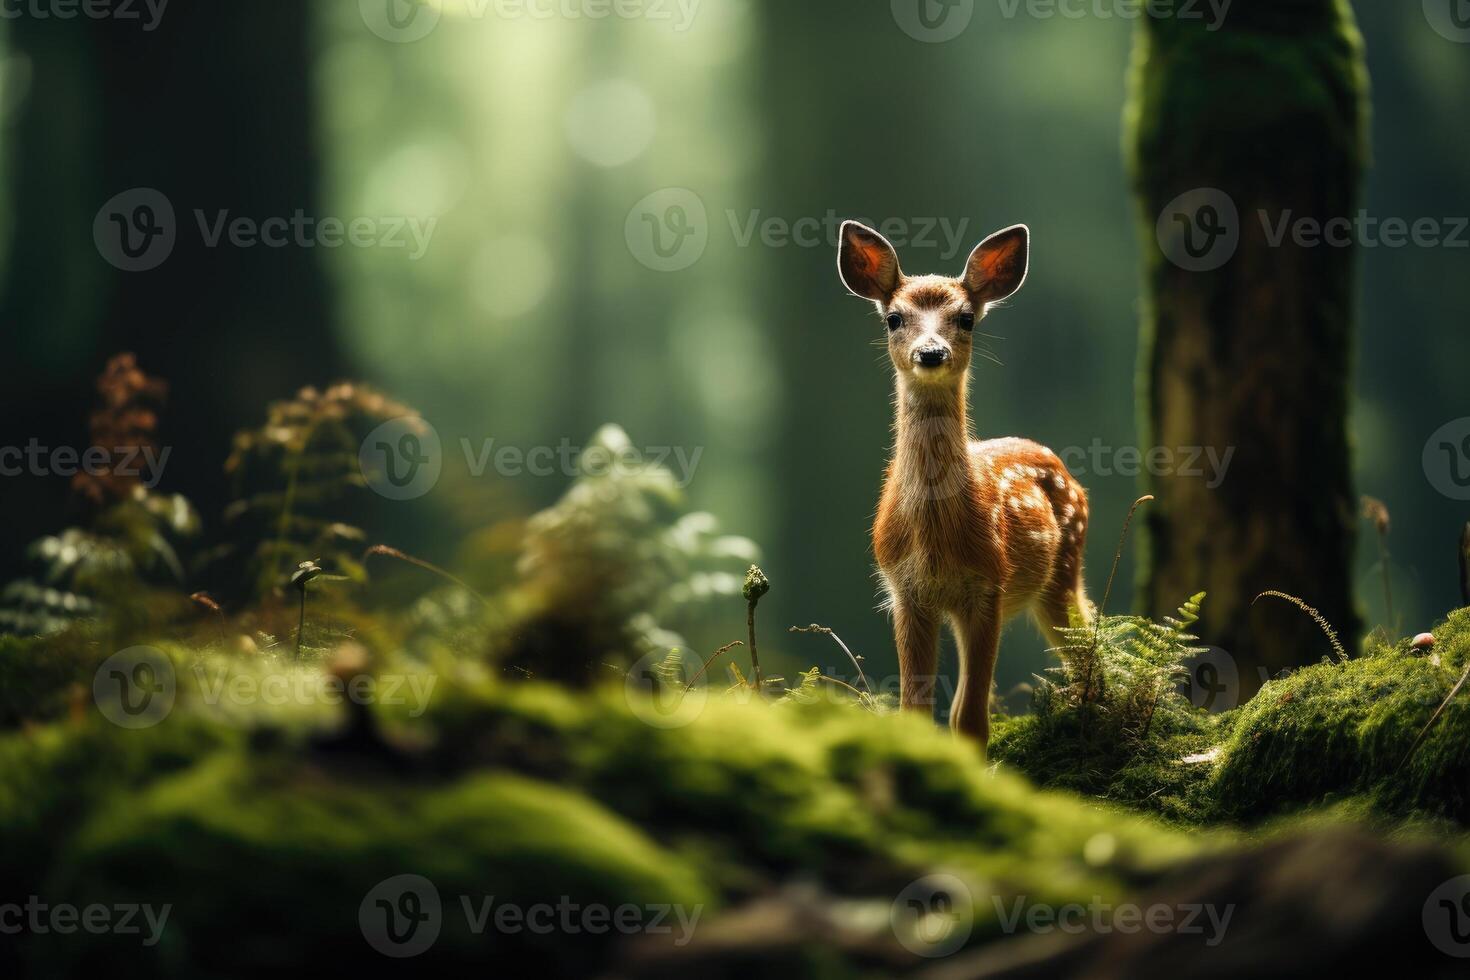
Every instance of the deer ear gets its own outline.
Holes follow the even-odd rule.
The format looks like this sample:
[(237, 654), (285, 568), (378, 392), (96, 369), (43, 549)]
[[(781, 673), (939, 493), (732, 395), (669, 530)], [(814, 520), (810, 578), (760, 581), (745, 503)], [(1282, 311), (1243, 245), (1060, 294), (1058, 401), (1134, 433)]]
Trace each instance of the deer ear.
[(891, 245), (881, 234), (855, 221), (845, 221), (841, 228), (839, 250), (839, 273), (844, 284), (855, 295), (885, 304), (898, 288), (902, 276), (896, 253)]
[(1018, 291), (1026, 280), (1029, 258), (1029, 229), (1024, 225), (1016, 225), (993, 234), (976, 247), (967, 262), (963, 278), (964, 285), (979, 303), (987, 304), (1004, 300)]

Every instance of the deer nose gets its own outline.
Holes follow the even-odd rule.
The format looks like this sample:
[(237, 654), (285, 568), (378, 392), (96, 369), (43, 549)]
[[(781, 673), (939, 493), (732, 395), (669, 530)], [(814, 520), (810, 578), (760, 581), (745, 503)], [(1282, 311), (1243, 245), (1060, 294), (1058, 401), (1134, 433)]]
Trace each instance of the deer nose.
[(915, 351), (913, 358), (916, 364), (923, 367), (930, 368), (941, 366), (949, 359), (949, 351), (940, 347), (926, 347)]

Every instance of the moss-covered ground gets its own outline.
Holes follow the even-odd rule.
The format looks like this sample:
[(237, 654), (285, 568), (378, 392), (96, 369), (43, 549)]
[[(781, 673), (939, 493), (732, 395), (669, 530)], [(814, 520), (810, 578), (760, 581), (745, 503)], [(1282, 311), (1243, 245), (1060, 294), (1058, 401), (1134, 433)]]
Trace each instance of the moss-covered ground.
[[(9, 895), (44, 895), (49, 903), (173, 906), (158, 944), (141, 950), (135, 936), (48, 932), (2, 947), (14, 965), (66, 976), (106, 970), (177, 976), (254, 974), (267, 969), (330, 969), (379, 961), (359, 931), (359, 905), (378, 882), (408, 872), (435, 883), (446, 909), (443, 933), (423, 961), (428, 968), (534, 960), (575, 976), (600, 963), (615, 935), (475, 934), (459, 911), (461, 898), (529, 906), (538, 903), (673, 905), (708, 916), (794, 880), (849, 902), (863, 928), (892, 945), (888, 907), (905, 885), (938, 868), (960, 876), (977, 895), (1022, 895), (1057, 902), (1127, 894), (1181, 858), (1228, 843), (1229, 835), (1189, 835), (1064, 794), (1038, 791), (1016, 774), (992, 771), (974, 748), (912, 717), (873, 715), (845, 704), (747, 703), (711, 697), (685, 726), (648, 725), (649, 707), (619, 685), (580, 694), (536, 683), (507, 683), (467, 666), (437, 673), (431, 700), (355, 710), (313, 697), (246, 711), (217, 683), (224, 678), (321, 678), (324, 666), (265, 655), (246, 660), (162, 644), (179, 681), (169, 716), (149, 728), (123, 730), (89, 709), (0, 737), (0, 854)], [(995, 908), (978, 903), (973, 944), (998, 936)]]
[[(1465, 815), (1467, 709), (1452, 704), (1405, 768), (1398, 763), (1470, 656), (1470, 614), (1459, 613), (1438, 629), (1438, 663), (1399, 643), (1356, 661), (1317, 665), (1271, 683), (1247, 706), (1224, 715), (1163, 724), (1142, 745), (1097, 744), (1068, 712), (1002, 722), (988, 764), (975, 748), (914, 717), (874, 714), (844, 703), (769, 703), (712, 695), (673, 717), (617, 684), (582, 692), (497, 678), (479, 664), (443, 660), (375, 665), (380, 684), (397, 679), (401, 694), (361, 708), (335, 703), (312, 685), (346, 669), (322, 658), (158, 644), (178, 680), (174, 708), (156, 725), (131, 731), (109, 723), (77, 689), (101, 659), (101, 645), (78, 639), (5, 643), (0, 700), (21, 712), (27, 697), (49, 707), (0, 739), (0, 855), (9, 896), (43, 895), (50, 904), (172, 907), (158, 944), (140, 948), (137, 936), (76, 931), (29, 934), (0, 948), (7, 966), (61, 976), (103, 971), (172, 976), (233, 975), (270, 969), (334, 969), (382, 962), (361, 932), (360, 906), (379, 882), (410, 872), (432, 880), (444, 905), (443, 932), (421, 962), (427, 968), (534, 962), (571, 976), (605, 965), (619, 936), (472, 929), (475, 903), (676, 906), (714, 922), (722, 913), (796, 882), (842, 904), (852, 928), (891, 956), (904, 957), (888, 918), (895, 895), (928, 873), (957, 875), (977, 900), (970, 946), (1004, 938), (997, 912), (1011, 895), (1046, 904), (1116, 899), (1149, 885), (1179, 861), (1324, 824), (1365, 822), (1402, 837), (1455, 834)], [(792, 965), (792, 975), (850, 975), (851, 961), (815, 937)], [(74, 683), (41, 693), (28, 666), (44, 645), (80, 669)], [(268, 677), (301, 694), (271, 700), (248, 694)]]
[(1371, 641), (1363, 656), (1344, 662), (1323, 662), (1270, 681), (1246, 705), (1218, 716), (1201, 714), (1161, 726), (1142, 744), (1088, 737), (1078, 711), (1012, 718), (999, 723), (991, 755), (1045, 786), (1070, 789), (1157, 814), (1179, 824), (1230, 823), (1249, 826), (1286, 813), (1325, 805), (1383, 819), (1446, 821), (1460, 827), (1470, 822), (1470, 698), (1465, 690), (1449, 704), (1411, 756), (1411, 745), (1470, 664), (1470, 610), (1459, 610), (1436, 628), (1432, 654), (1412, 649), (1408, 641)]

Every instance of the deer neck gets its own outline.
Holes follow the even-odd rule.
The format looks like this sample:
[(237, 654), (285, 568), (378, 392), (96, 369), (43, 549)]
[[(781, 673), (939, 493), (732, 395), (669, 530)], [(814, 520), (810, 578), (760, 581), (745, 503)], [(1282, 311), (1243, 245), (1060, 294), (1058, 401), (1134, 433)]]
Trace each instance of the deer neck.
[(901, 377), (897, 381), (896, 437), (894, 467), (901, 509), (952, 527), (951, 522), (971, 506), (975, 476), (970, 466), (969, 447), (970, 440), (965, 381), (954, 387), (915, 384)]

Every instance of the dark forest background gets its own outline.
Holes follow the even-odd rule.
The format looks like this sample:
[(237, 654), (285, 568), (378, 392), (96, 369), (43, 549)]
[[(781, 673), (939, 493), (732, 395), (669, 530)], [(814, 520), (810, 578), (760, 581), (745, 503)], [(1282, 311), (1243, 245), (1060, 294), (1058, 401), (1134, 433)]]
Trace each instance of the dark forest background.
[[(867, 535), (888, 440), (890, 383), (873, 317), (837, 283), (832, 246), (741, 242), (750, 221), (839, 218), (895, 219), (938, 240), (900, 247), (907, 271), (956, 273), (972, 245), (995, 228), (1026, 221), (1035, 235), (1028, 287), (987, 324), (1004, 367), (977, 361), (971, 403), (981, 435), (1025, 434), (1056, 447), (1150, 447), (1146, 414), (1138, 398), (1147, 252), (1126, 160), (1124, 111), (1136, 24), (1119, 16), (1007, 17), (1008, 4), (976, 2), (968, 29), (945, 43), (923, 43), (902, 30), (888, 4), (704, 0), (687, 30), (655, 20), (504, 20), (450, 2), (427, 37), (397, 44), (372, 31), (357, 2), (175, 3), (152, 31), (127, 20), (5, 20), (1, 78), (0, 445), (84, 446), (95, 375), (121, 349), (172, 386), (159, 440), (173, 450), (162, 488), (184, 493), (215, 523), (230, 496), (223, 465), (233, 431), (262, 421), (266, 402), (344, 377), (366, 380), (425, 413), (445, 443), (445, 472), (435, 493), (397, 508), (374, 536), (452, 565), (467, 529), (546, 506), (566, 488), (565, 477), (471, 475), (459, 441), (526, 447), (584, 442), (602, 422), (618, 421), (638, 446), (702, 449), (688, 494), (730, 529), (759, 541), (774, 588), (764, 606), (774, 623), (827, 623), (885, 672), (892, 672), (891, 638), (876, 603)], [(1360, 248), (1349, 310), (1351, 481), (1392, 510), (1390, 573), (1400, 632), (1413, 633), (1456, 602), (1455, 544), (1470, 507), (1437, 490), (1420, 460), (1432, 432), (1470, 411), (1465, 385), (1470, 248)], [(1360, 205), (1379, 219), (1470, 216), (1470, 132), (1455, 121), (1470, 85), (1470, 48), (1436, 32), (1418, 3), (1355, 3), (1374, 99)], [(409, 216), (438, 219), (425, 255), (384, 248), (208, 248), (195, 223), (194, 210), (243, 216)], [(142, 186), (163, 192), (177, 211), (178, 241), (166, 262), (146, 273), (116, 270), (93, 243), (94, 219), (113, 196)], [(678, 272), (649, 268), (628, 244), (629, 216), (651, 193), (686, 188), (705, 208), (706, 251)], [(7, 519), (0, 527), (0, 580), (21, 568), (25, 544), (71, 518), (64, 480), (27, 475), (3, 480)], [(1124, 513), (1147, 479), (1085, 472), (1093, 503), (1089, 587), (1100, 595)], [(1386, 621), (1377, 546), (1363, 522), (1347, 576), (1366, 628)], [(1041, 639), (1018, 627), (1007, 636), (999, 673), (1002, 691), (1044, 665)], [(1113, 608), (1134, 604), (1137, 547), (1125, 553)], [(1250, 628), (1205, 619), (1203, 638), (1254, 644)], [(1244, 89), (1225, 109), (1249, 121), (1252, 100), (1277, 96)], [(1297, 485), (1279, 498), (1287, 516), (1312, 496)], [(1308, 582), (1283, 583), (1327, 608)], [(963, 242), (947, 247), (942, 229), (963, 228)], [(1310, 378), (1310, 351), (1291, 362)]]

